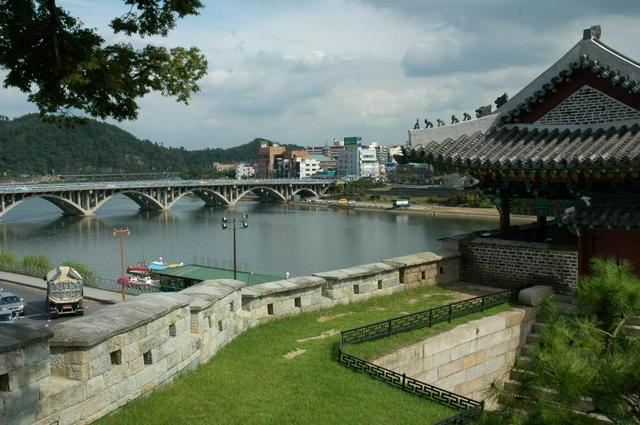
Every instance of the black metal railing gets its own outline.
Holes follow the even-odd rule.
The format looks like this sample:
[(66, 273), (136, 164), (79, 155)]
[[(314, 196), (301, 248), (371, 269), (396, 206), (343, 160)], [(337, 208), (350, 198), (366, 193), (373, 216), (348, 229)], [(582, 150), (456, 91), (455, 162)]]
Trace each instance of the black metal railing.
[(398, 333), (425, 327), (430, 327), (438, 323), (449, 322), (453, 319), (487, 309), (513, 300), (518, 291), (510, 290), (481, 296), (426, 310), (416, 312), (383, 321), (365, 325), (347, 330), (341, 332), (341, 339), (340, 344), (353, 344), (385, 337)]
[(344, 351), (346, 344), (355, 344), (385, 337), (398, 333), (425, 327), (430, 327), (438, 323), (449, 322), (453, 319), (487, 309), (502, 304), (517, 300), (518, 290), (506, 290), (499, 292), (481, 296), (434, 308), (342, 331), (338, 353), (338, 361), (346, 367), (355, 371), (364, 373), (375, 379), (382, 381), (394, 387), (460, 411), (456, 414), (435, 424), (440, 425), (462, 425), (470, 423), (482, 414), (484, 407), (484, 402), (475, 400), (435, 386), (372, 363)]

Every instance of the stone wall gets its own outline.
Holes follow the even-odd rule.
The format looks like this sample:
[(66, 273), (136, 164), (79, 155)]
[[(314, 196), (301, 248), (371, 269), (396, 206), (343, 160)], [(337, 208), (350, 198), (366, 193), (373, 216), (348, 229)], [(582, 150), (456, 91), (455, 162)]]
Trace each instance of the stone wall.
[(37, 406), (40, 392), (46, 385), (49, 374), (49, 346), (47, 341), (54, 334), (48, 329), (37, 329), (21, 324), (2, 324), (0, 328), (0, 424), (6, 425), (23, 424), (31, 424), (36, 422)]
[(573, 292), (577, 286), (578, 264), (577, 248), (571, 247), (560, 247), (550, 244), (534, 242), (511, 241), (491, 238), (475, 238), (475, 239), (459, 241), (461, 259), (460, 270), (460, 279), (466, 282), (508, 288), (517, 288), (536, 285), (550, 285), (560, 292)]
[(422, 285), (447, 284), (456, 283), (459, 279), (459, 259), (458, 255), (450, 252), (437, 253), (429, 252), (424, 252), (416, 254), (392, 258), (383, 262), (397, 266), (399, 270), (399, 283), (403, 284), (407, 287), (414, 287)]
[[(6, 326), (0, 330), (0, 423), (48, 425), (55, 422), (61, 425), (89, 423), (210, 359), (222, 347), (247, 328), (268, 320), (319, 308), (363, 300), (423, 284), (445, 283), (457, 281), (457, 256), (450, 254), (419, 253), (414, 256), (399, 257), (381, 262), (246, 287), (242, 282), (231, 280), (206, 281), (177, 293), (158, 293), (129, 297), (126, 303), (108, 306), (90, 315), (55, 323), (53, 336), (50, 330), (23, 331), (20, 342), (8, 337), (7, 333), (22, 327)], [(5, 378), (10, 385), (4, 387)]]
[(483, 392), (496, 380), (500, 381), (506, 379), (520, 348), (525, 342), (536, 316), (536, 309), (529, 307), (520, 307), (515, 309), (466, 323), (444, 333), (431, 337), (376, 360), (376, 364), (450, 391), (479, 400), (485, 398)]

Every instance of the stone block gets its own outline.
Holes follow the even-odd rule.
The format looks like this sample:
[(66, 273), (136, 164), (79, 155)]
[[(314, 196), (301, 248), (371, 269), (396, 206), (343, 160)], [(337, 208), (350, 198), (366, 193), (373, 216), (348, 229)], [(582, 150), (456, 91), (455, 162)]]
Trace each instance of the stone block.
[(451, 360), (456, 360), (458, 359), (466, 356), (472, 352), (472, 343), (470, 342), (466, 342), (461, 344), (460, 344), (450, 349), (450, 356)]
[(485, 361), (486, 355), (486, 351), (480, 351), (478, 352), (474, 352), (466, 356), (462, 359), (462, 366), (465, 370), (466, 369), (470, 368), (484, 361)]
[(38, 400), (39, 396), (39, 391), (38, 384), (34, 383), (16, 389), (9, 392), (4, 392), (0, 393), (0, 404), (2, 407), (2, 414), (12, 413), (21, 410), (25, 410), (27, 406), (34, 406)]
[(19, 348), (14, 350), (0, 354), (0, 374), (3, 374), (15, 369), (16, 369), (25, 365), (25, 358), (23, 348)]
[(550, 286), (539, 285), (521, 290), (518, 297), (520, 303), (525, 305), (530, 306), (536, 307), (542, 304), (545, 299), (553, 294), (553, 288)]
[(442, 379), (457, 372), (461, 371), (463, 367), (463, 363), (462, 359), (458, 359), (444, 364), (438, 368), (438, 379)]
[(44, 343), (40, 343), (38, 344), (33, 344), (25, 347), (24, 351), (25, 355), (25, 364), (31, 364), (49, 358), (50, 352), (48, 344)]
[(505, 318), (505, 327), (519, 327), (523, 320), (525, 316), (525, 309), (514, 309), (514, 310), (502, 313)]
[(104, 355), (97, 358), (93, 359), (90, 365), (90, 377), (95, 377), (103, 374), (109, 370), (113, 367), (110, 356), (108, 355)]
[(49, 358), (42, 360), (35, 363), (34, 364), (34, 368), (35, 378), (36, 380), (40, 380), (50, 376), (51, 375)]
[[(89, 398), (93, 397), (99, 392), (104, 390), (105, 386), (106, 376), (99, 376), (89, 380), (85, 383), (86, 389), (86, 397)], [(109, 385), (113, 385), (118, 382), (112, 380)]]

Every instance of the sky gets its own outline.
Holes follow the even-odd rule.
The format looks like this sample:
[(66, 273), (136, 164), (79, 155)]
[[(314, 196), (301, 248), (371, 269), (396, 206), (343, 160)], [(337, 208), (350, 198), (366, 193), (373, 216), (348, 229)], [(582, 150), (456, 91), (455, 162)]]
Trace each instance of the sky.
[[(168, 36), (134, 40), (135, 45), (197, 46), (208, 58), (208, 73), (188, 106), (152, 93), (140, 100), (141, 111), (136, 121), (113, 122), (138, 137), (188, 149), (227, 147), (244, 143), (257, 137), (309, 146), (319, 146), (345, 136), (361, 136), (365, 143), (403, 144), (417, 117), (449, 121), (451, 114), (472, 113), (478, 106), (489, 104), (506, 91), (511, 97), (570, 49), (582, 37), (582, 30), (596, 24), (602, 25), (602, 41), (635, 59), (640, 59), (640, 2), (636, 0), (320, 0), (241, 0), (219, 1), (202, 0), (205, 5), (199, 16), (185, 18)], [(121, 0), (58, 0), (58, 4), (99, 32), (110, 43), (126, 39), (109, 31), (108, 22), (129, 10)], [(14, 89), (0, 88), (0, 114), (14, 117), (37, 110), (26, 101), (26, 95)]]

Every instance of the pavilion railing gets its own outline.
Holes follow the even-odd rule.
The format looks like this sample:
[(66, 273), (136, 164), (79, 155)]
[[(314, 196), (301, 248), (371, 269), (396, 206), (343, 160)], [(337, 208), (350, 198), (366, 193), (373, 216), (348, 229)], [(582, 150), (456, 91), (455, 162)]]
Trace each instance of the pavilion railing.
[(487, 309), (499, 305), (517, 300), (518, 290), (506, 290), (499, 292), (485, 295), (445, 305), (342, 331), (338, 353), (338, 361), (346, 367), (355, 371), (361, 372), (401, 390), (455, 409), (458, 413), (437, 423), (437, 425), (461, 425), (470, 423), (482, 414), (484, 407), (484, 402), (475, 400), (415, 379), (372, 363), (346, 352), (345, 349), (348, 344), (356, 344), (389, 336), (398, 333), (425, 327), (430, 327), (438, 323), (449, 322), (453, 319)]

